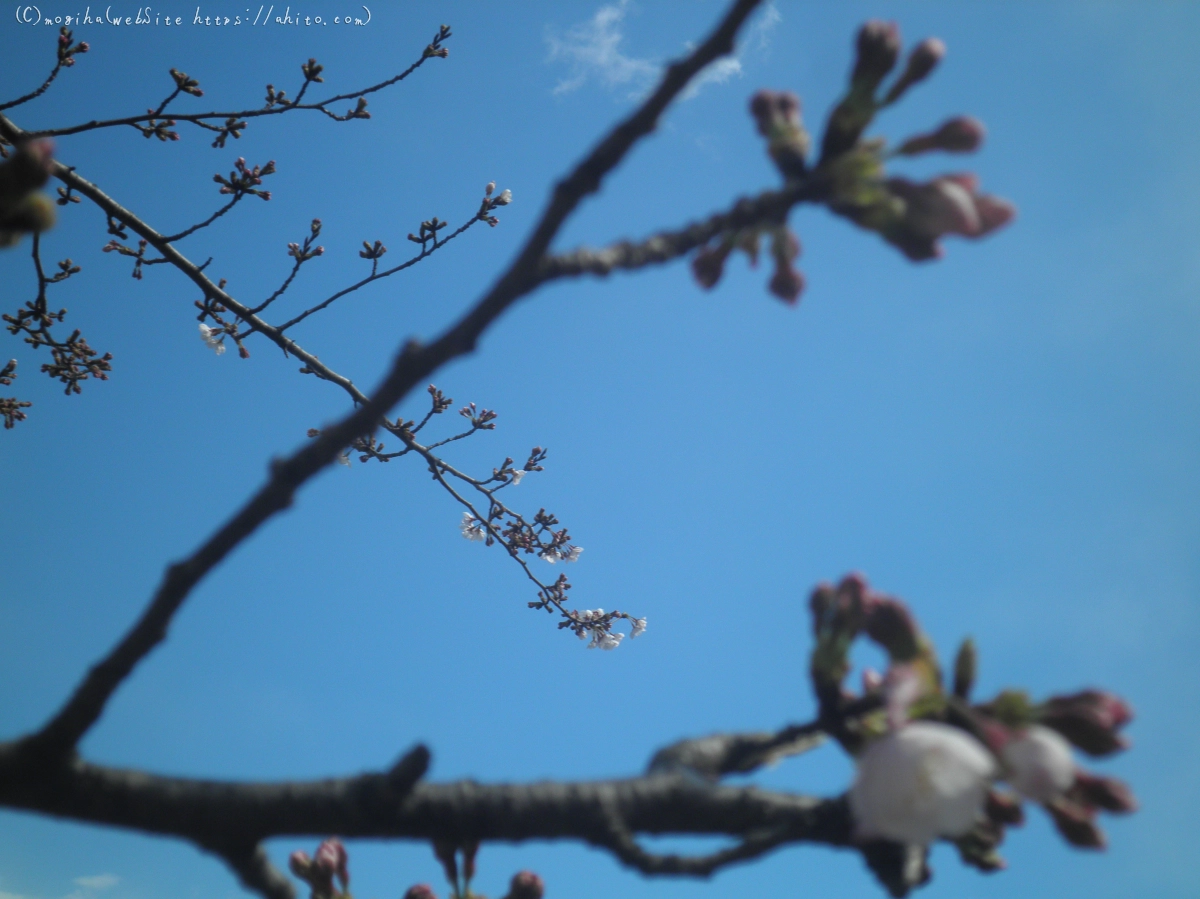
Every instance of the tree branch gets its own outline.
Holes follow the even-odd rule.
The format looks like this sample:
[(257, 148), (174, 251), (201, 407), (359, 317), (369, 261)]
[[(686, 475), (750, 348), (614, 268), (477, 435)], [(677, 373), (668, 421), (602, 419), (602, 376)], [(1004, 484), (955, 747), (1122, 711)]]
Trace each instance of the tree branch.
[[(0, 804), (76, 820), (180, 837), (224, 856), (241, 853), (269, 837), (326, 835), (454, 841), (481, 840), (577, 839), (618, 851), (613, 835), (614, 819), (630, 833), (723, 835), (745, 838), (747, 847), (723, 852), (715, 867), (791, 842), (816, 842), (842, 846), (850, 844), (850, 822), (845, 803), (746, 787), (708, 785), (682, 774), (658, 774), (620, 780), (529, 784), (480, 784), (472, 781), (411, 785), (429, 754), (420, 746), (388, 772), (308, 782), (244, 783), (173, 778), (94, 765), (72, 757), (53, 767), (40, 766), (15, 743), (0, 745)], [(644, 861), (636, 864), (661, 867), (660, 873), (706, 874), (701, 865)], [(229, 862), (242, 874), (248, 862)]]
[[(315, 370), (362, 399), (359, 407), (289, 458), (273, 463), (269, 481), (221, 528), (190, 557), (170, 566), (149, 607), (117, 646), (91, 670), (62, 709), (28, 742), (40, 754), (59, 756), (69, 753), (99, 717), (112, 694), (138, 663), (164, 638), (170, 621), (197, 582), (265, 521), (290, 505), (296, 489), (337, 457), (355, 439), (373, 433), (386, 413), (414, 388), (449, 360), (472, 351), (480, 335), (515, 301), (537, 287), (540, 260), (564, 221), (586, 195), (597, 190), (604, 176), (614, 168), (638, 139), (653, 131), (660, 114), (691, 78), (719, 56), (733, 51), (735, 33), (760, 0), (738, 0), (709, 38), (684, 59), (669, 66), (659, 87), (635, 113), (619, 125), (556, 187), (551, 203), (518, 257), (494, 287), (460, 320), (427, 347), (411, 340), (396, 359), (386, 379), (368, 400), (346, 379), (335, 375), (275, 328), (263, 322), (210, 281), (159, 234), (61, 163), (55, 163), (54, 174), (139, 233), (165, 257), (211, 295)], [(0, 115), (0, 126), (15, 127)]]

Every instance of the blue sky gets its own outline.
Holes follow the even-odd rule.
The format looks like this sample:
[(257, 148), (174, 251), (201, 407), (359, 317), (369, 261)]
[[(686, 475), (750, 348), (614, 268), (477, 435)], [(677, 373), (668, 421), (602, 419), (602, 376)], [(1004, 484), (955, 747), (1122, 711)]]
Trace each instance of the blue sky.
[[(758, 87), (797, 91), (816, 130), (845, 82), (855, 28), (871, 16), (895, 19), (909, 42), (935, 34), (949, 46), (942, 68), (874, 127), (893, 140), (967, 113), (988, 125), (988, 143), (974, 158), (924, 158), (897, 167), (915, 177), (969, 168), (1020, 209), (1014, 225), (982, 242), (948, 241), (945, 259), (916, 267), (873, 236), (813, 208), (793, 214), (809, 288), (795, 310), (765, 294), (768, 272), (735, 260), (714, 292), (700, 291), (681, 262), (651, 272), (546, 286), (503, 317), (474, 354), (437, 374), (447, 395), (500, 411), (497, 430), (457, 445), (447, 457), (477, 473), (536, 444), (550, 448), (548, 467), (513, 490), (522, 510), (554, 510), (587, 552), (572, 571), (575, 603), (648, 616), (647, 635), (610, 653), (591, 652), (524, 605), (532, 596), (511, 562), (458, 534), (459, 510), (409, 460), (327, 471), (196, 590), (163, 645), (120, 692), (82, 748), (98, 762), (208, 778), (307, 778), (383, 766), (418, 739), (434, 750), (433, 779), (589, 778), (635, 774), (661, 744), (718, 729), (770, 729), (811, 716), (804, 601), (813, 584), (856, 570), (910, 603), (946, 656), (967, 633), (980, 644), (982, 694), (1013, 684), (1040, 695), (1098, 684), (1134, 703), (1133, 751), (1097, 767), (1132, 783), (1143, 810), (1107, 824), (1109, 852), (1083, 855), (1061, 844), (1040, 812), (1007, 839), (1008, 872), (984, 878), (939, 846), (927, 897), (1197, 895), (1200, 876), (1187, 860), (1200, 792), (1195, 686), (1200, 680), (1200, 361), (1200, 177), (1192, 158), (1200, 133), (1200, 7), (1185, 3), (774, 3), (746, 29), (737, 59), (711, 71), (570, 222), (556, 246), (598, 245), (696, 219), (777, 182), (745, 107)], [(288, 312), (363, 275), (360, 241), (382, 239), (397, 260), (422, 218), (468, 219), (489, 179), (515, 194), (497, 229), (476, 228), (438, 255), (299, 326), (295, 338), (362, 386), (372, 385), (403, 338), (434, 335), (489, 286), (540, 213), (554, 182), (720, 14), (720, 2), (379, 4), (366, 27), (78, 27), (93, 49), (42, 98), (10, 113), (26, 129), (138, 113), (168, 94), (170, 66), (198, 78), (206, 94), (179, 109), (254, 108), (268, 81), (294, 94), (303, 60), (319, 59), (329, 94), (375, 83), (407, 67), (443, 21), (454, 27), (449, 56), (370, 100), (371, 121), (340, 124), (295, 114), (257, 122), (222, 151), (194, 129), (168, 145), (119, 129), (60, 139), (58, 157), (163, 230), (181, 230), (219, 205), (212, 173), (275, 159), (271, 202), (248, 201), (183, 247), (246, 300), (265, 298), (287, 274), (286, 247), (321, 217), (326, 255), (307, 266), (282, 304)], [(29, 420), (0, 436), (5, 495), (0, 524), (0, 730), (7, 739), (38, 725), (143, 607), (167, 562), (192, 550), (263, 478), (266, 462), (345, 409), (342, 396), (258, 341), (249, 360), (209, 352), (196, 336), (192, 286), (161, 266), (134, 282), (126, 260), (103, 254), (104, 217), (86, 204), (69, 207), (43, 244), (47, 261), (70, 256), (84, 271), (51, 294), (95, 348), (114, 352), (113, 378), (67, 398), (37, 370), (44, 359), (5, 333), (0, 357), (20, 360), (13, 393), (34, 401)], [(0, 812), (0, 899), (182, 899), (243, 895), (222, 864), (179, 842)], [(553, 896), (703, 897), (788, 892), (880, 897), (857, 855), (804, 846), (702, 882), (644, 880), (596, 850), (538, 843), (483, 848), (477, 888), (496, 897), (518, 867), (539, 870)], [(350, 844), (354, 894), (382, 899), (440, 875), (425, 845), (358, 842)], [(19, 25), (0, 15), (5, 98), (33, 89), (52, 64), (55, 29)], [(852, 768), (835, 749), (823, 749), (761, 775), (770, 786), (833, 796), (847, 787)], [(7, 312), (35, 294), (27, 243), (0, 256)], [(354, 8), (313, 2), (300, 12), (332, 18)], [(317, 840), (271, 843), (278, 861)], [(239, 4), (203, 3), (204, 14), (242, 14)], [(164, 4), (153, 11), (192, 16), (196, 5)]]

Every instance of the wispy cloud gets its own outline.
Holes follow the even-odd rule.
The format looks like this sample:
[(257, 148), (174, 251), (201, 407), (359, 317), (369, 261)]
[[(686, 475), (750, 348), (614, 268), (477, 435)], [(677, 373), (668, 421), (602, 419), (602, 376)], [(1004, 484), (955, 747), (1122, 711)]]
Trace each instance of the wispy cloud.
[[(693, 98), (706, 86), (712, 84), (724, 84), (734, 78), (741, 78), (745, 74), (743, 61), (753, 56), (764, 56), (769, 52), (771, 36), (776, 26), (782, 21), (782, 17), (774, 3), (768, 3), (751, 25), (745, 38), (738, 45), (733, 56), (722, 57), (707, 67), (694, 79), (682, 96), (684, 100)], [(691, 50), (693, 45), (689, 44), (687, 49)]]
[(32, 898), (13, 893), (0, 890), (0, 899), (30, 899)]
[(608, 87), (628, 87), (633, 94), (641, 93), (660, 71), (661, 67), (651, 60), (628, 56), (620, 49), (625, 36), (622, 27), (630, 0), (620, 0), (616, 4), (602, 6), (589, 21), (571, 27), (563, 36), (548, 30), (547, 37), (551, 61), (565, 61), (570, 65), (571, 73), (569, 77), (560, 81), (554, 90), (555, 94), (569, 93), (594, 78)]
[[(548, 29), (546, 38), (551, 62), (566, 62), (570, 68), (569, 76), (559, 81), (554, 90), (555, 94), (570, 93), (593, 79), (608, 88), (626, 88), (633, 98), (642, 95), (662, 72), (662, 65), (652, 59), (632, 57), (623, 52), (624, 31), (623, 25), (631, 0), (619, 0), (614, 4), (604, 5), (587, 21), (573, 26), (562, 35)], [(757, 15), (734, 55), (717, 60), (698, 75), (681, 98), (694, 98), (707, 84), (722, 84), (744, 75), (744, 62), (750, 57), (769, 53), (771, 34), (782, 18), (774, 2), (769, 4)]]
[(114, 886), (119, 882), (120, 878), (114, 874), (108, 873), (95, 875), (78, 877), (73, 880), (74, 884), (87, 890), (101, 891), (109, 889)]

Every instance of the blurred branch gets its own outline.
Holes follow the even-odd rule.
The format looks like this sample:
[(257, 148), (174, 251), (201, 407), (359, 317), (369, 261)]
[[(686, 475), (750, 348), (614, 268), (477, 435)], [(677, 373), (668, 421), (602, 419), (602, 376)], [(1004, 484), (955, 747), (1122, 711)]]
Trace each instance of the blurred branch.
[(615, 270), (634, 270), (667, 262), (685, 255), (723, 233), (772, 223), (783, 226), (790, 210), (800, 203), (822, 201), (826, 195), (829, 186), (820, 176), (791, 181), (781, 190), (763, 192), (753, 198), (740, 198), (728, 211), (715, 214), (700, 222), (695, 222), (673, 231), (661, 231), (639, 242), (621, 241), (599, 250), (582, 247), (572, 251), (546, 256), (539, 265), (538, 278), (543, 282), (586, 274), (605, 276)]
[[(648, 873), (705, 876), (728, 864), (751, 858), (787, 843), (811, 842), (850, 845), (850, 819), (844, 802), (744, 787), (709, 785), (681, 773), (649, 775), (621, 780), (490, 785), (467, 781), (439, 784), (415, 783), (429, 761), (423, 746), (409, 752), (391, 772), (305, 782), (253, 783), (191, 780), (109, 768), (70, 758), (52, 767), (40, 764), (17, 744), (0, 744), (0, 804), (89, 822), (184, 838), (227, 859), (247, 886), (272, 897), (285, 895), (257, 859), (257, 844), (269, 837), (336, 834), (345, 837), (397, 838), (450, 841), (520, 841), (532, 839), (578, 839), (610, 850), (625, 863)], [(633, 844), (632, 834), (727, 835), (742, 838), (737, 847), (697, 858), (650, 855)]]

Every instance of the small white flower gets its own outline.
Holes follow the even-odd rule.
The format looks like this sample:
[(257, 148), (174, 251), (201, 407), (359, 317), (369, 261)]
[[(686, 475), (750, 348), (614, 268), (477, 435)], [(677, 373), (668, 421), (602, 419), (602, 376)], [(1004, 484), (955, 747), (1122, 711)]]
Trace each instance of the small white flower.
[(1031, 801), (1046, 803), (1061, 795), (1075, 782), (1076, 768), (1069, 742), (1055, 730), (1039, 725), (1033, 725), (1002, 747), (1000, 755), (1008, 771), (1006, 778), (1020, 794)]
[(554, 548), (549, 548), (540, 553), (538, 557), (550, 564), (555, 564), (559, 558), (559, 554)]
[(571, 546), (567, 552), (563, 557), (566, 562), (576, 562), (583, 551), (584, 551), (582, 547), (575, 546)]
[(482, 522), (473, 517), (469, 512), (464, 512), (460, 527), (463, 537), (471, 541), (482, 541), (486, 539), (486, 534)]
[(855, 821), (855, 836), (862, 840), (884, 838), (900, 842), (927, 845), (938, 837), (958, 837), (967, 833), (981, 818), (989, 782), (996, 774), (996, 763), (986, 748), (966, 732), (942, 723), (916, 721), (871, 742), (858, 759), (856, 778), (847, 798)]
[(509, 204), (512, 200), (512, 191), (509, 189), (505, 189), (499, 194), (493, 202), (495, 205), (500, 206)]
[(588, 647), (589, 649), (598, 648), (609, 651), (616, 649), (619, 645), (624, 635), (620, 633), (609, 632), (595, 627), (592, 632), (592, 640)]
[(645, 617), (641, 618), (636, 618), (632, 619), (632, 629), (629, 637), (632, 639), (636, 638), (644, 633), (646, 629), (647, 621)]
[(219, 333), (217, 330), (203, 323), (199, 323), (199, 329), (200, 335), (204, 343), (218, 355), (224, 354), (226, 348), (223, 342), (214, 337), (214, 334)]
[(511, 475), (511, 484), (514, 486), (518, 485), (527, 473), (525, 470), (514, 470)]
[(335, 459), (338, 463), (347, 467), (351, 467), (351, 463), (348, 450), (339, 454)]

